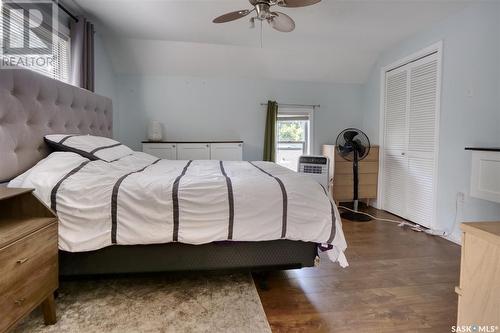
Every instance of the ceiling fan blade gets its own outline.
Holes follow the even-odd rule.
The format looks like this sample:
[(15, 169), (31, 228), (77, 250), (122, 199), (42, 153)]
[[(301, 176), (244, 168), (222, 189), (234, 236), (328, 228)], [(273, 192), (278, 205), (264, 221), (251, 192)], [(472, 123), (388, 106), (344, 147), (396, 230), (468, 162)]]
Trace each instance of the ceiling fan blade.
[(244, 9), (246, 10), (241, 10), (228, 13), (222, 15), (218, 17), (213, 20), (213, 23), (223, 23), (233, 21), (239, 19), (248, 15), (251, 11), (252, 10)]
[(287, 7), (291, 8), (296, 7), (303, 7), (313, 5), (320, 2), (322, 0), (282, 0), (278, 2), (278, 5), (282, 7)]
[(269, 21), (270, 25), (276, 30), (280, 31), (281, 32), (290, 32), (294, 30), (295, 28), (295, 23), (293, 19), (289, 16), (283, 13), (279, 12), (272, 12), (275, 16), (271, 19)]

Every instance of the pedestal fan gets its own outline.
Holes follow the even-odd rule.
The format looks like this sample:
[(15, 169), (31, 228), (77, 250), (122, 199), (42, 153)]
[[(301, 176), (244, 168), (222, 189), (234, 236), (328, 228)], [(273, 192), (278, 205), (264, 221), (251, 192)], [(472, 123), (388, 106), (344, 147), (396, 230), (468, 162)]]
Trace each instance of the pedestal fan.
[(359, 176), (359, 161), (363, 160), (369, 154), (370, 148), (370, 142), (365, 133), (358, 129), (353, 128), (349, 128), (342, 131), (338, 136), (336, 140), (336, 150), (341, 157), (346, 160), (352, 162), (353, 166), (353, 211), (344, 212), (340, 216), (352, 221), (366, 222), (372, 219), (368, 216), (358, 212), (358, 198)]

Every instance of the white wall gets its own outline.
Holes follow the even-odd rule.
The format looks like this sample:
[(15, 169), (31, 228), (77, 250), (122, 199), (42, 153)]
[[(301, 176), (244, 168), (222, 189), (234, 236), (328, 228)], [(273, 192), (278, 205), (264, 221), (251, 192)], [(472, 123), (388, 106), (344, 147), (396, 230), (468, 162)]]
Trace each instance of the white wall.
[(95, 81), (95, 93), (108, 97), (112, 99), (114, 108), (113, 117), (114, 129), (113, 127), (115, 137), (119, 137), (119, 113), (116, 106), (117, 106), (116, 96), (115, 77), (112, 67), (111, 59), (106, 51), (102, 38), (99, 33), (95, 33), (94, 39)]
[[(371, 138), (379, 139), (379, 101), (381, 68), (436, 42), (443, 40), (443, 73), (441, 107), (441, 117), (438, 182), (438, 229), (448, 229), (453, 225), (455, 218), (455, 205), (458, 192), (469, 193), (470, 185), (471, 154), (463, 149), (467, 146), (500, 146), (500, 2), (482, 2), (473, 5), (428, 30), (417, 35), (395, 46), (381, 55), (364, 88), (363, 101), (363, 124)], [(500, 220), (500, 205), (466, 196), (462, 213), (459, 208), (457, 220), (464, 221)], [(454, 230), (453, 239), (459, 240), (458, 224)], [(472, 91), (472, 96), (468, 96), (468, 91)]]
[(145, 139), (147, 123), (152, 118), (164, 123), (166, 140), (229, 140), (240, 139), (244, 141), (244, 159), (253, 160), (262, 159), (262, 152), (266, 111), (259, 103), (272, 99), (282, 103), (321, 104), (321, 108), (315, 113), (315, 133), (314, 152), (319, 153), (322, 144), (334, 142), (339, 131), (346, 127), (354, 126), (358, 127), (361, 123), (361, 98), (362, 86), (353, 84), (331, 84), (265, 80), (163, 76), (125, 75), (116, 75), (117, 99), (120, 116), (119, 129), (119, 139), (134, 149), (141, 149), (141, 141)]

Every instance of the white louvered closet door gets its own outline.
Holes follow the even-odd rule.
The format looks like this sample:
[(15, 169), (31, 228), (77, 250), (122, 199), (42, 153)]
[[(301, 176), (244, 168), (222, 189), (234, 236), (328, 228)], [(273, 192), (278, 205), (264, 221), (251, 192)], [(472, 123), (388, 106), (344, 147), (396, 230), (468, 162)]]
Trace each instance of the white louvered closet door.
[(427, 227), (432, 227), (435, 207), (435, 169), (437, 142), (438, 104), (438, 75), (439, 65), (438, 54), (435, 53), (386, 73), (386, 85), (384, 125), (383, 204), (385, 210)]
[(406, 198), (405, 200), (406, 186), (407, 160), (406, 158), (407, 136), (408, 78), (407, 69), (397, 69), (386, 74), (385, 115), (384, 121), (385, 125), (383, 158), (384, 200), (384, 209), (402, 217), (406, 212)]
[(408, 151), (407, 206), (407, 219), (427, 227), (431, 227), (434, 214), (434, 186), (435, 178), (434, 171), (437, 140), (437, 119), (438, 59), (437, 54), (433, 54), (411, 64), (409, 71), (410, 84), (409, 95)]

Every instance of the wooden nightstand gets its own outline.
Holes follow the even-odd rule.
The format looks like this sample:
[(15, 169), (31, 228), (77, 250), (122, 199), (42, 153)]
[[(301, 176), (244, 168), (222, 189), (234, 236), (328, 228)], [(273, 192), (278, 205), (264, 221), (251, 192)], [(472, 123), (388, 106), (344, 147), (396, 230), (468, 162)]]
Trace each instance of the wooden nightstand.
[(45, 324), (54, 324), (56, 320), (54, 297), (54, 292), (58, 287), (58, 240), (57, 219), (53, 213), (32, 194), (33, 189), (16, 189), (0, 187), (0, 332), (9, 331), (25, 316), (41, 304)]

